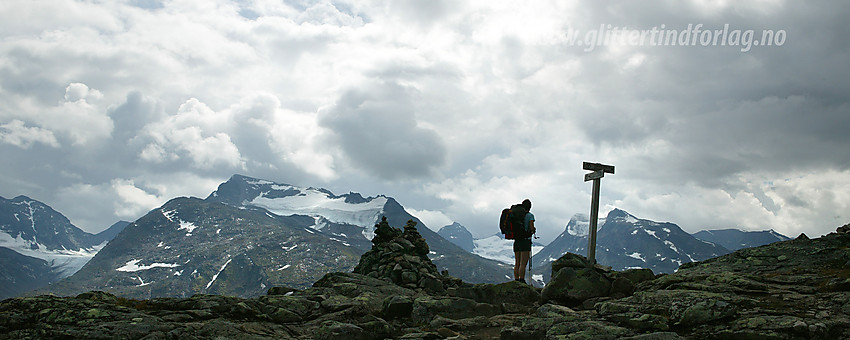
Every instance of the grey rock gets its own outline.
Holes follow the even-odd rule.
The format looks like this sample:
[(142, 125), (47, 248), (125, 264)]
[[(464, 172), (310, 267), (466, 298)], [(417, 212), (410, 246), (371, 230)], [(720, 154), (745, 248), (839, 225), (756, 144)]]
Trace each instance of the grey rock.
[(552, 279), (542, 291), (542, 297), (543, 301), (556, 301), (565, 304), (579, 304), (583, 301), (595, 297), (607, 296), (610, 292), (611, 284), (606, 277), (595, 270), (596, 269), (584, 268), (562, 267), (558, 272), (554, 274)]

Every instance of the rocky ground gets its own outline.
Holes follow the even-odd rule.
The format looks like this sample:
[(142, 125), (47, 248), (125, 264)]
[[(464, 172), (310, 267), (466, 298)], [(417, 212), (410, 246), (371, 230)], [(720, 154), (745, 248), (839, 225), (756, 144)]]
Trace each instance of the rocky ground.
[(427, 257), (427, 244), (418, 235), (414, 224), (410, 222), (403, 232), (380, 225), (372, 249), (364, 255), (354, 273), (329, 273), (307, 290), (274, 287), (264, 296), (248, 299), (214, 295), (198, 295), (188, 298), (128, 299), (101, 292), (89, 292), (73, 297), (42, 296), (8, 299), (0, 302), (0, 338), (171, 339), (215, 338), (224, 339), (494, 339), (831, 339), (850, 338), (850, 235), (847, 226), (816, 240), (804, 238), (738, 251), (731, 254), (682, 267), (677, 273), (656, 276), (645, 270), (617, 272), (598, 266), (589, 269), (583, 257), (569, 253), (553, 264), (552, 281), (543, 290), (516, 282), (470, 285), (437, 270)]

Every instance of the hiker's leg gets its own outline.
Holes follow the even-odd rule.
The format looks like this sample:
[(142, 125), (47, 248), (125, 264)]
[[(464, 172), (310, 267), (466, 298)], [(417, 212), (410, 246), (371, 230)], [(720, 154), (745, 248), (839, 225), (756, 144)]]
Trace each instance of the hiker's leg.
[(523, 268), (521, 265), (521, 256), (522, 252), (515, 252), (515, 257), (514, 276), (514, 280), (516, 280), (520, 278), (521, 268)]
[(518, 278), (522, 280), (524, 280), (525, 279), (526, 267), (528, 263), (530, 255), (530, 251), (523, 251), (518, 254), (519, 259), (520, 257), (519, 263), (520, 261), (519, 267), (515, 269), (518, 273)]

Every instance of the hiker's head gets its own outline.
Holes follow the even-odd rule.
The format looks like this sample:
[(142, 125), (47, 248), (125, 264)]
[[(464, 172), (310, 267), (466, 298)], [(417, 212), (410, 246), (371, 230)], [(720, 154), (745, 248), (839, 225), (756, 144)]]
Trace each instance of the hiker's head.
[(524, 199), (521, 204), (526, 210), (526, 211), (530, 211), (531, 209), (531, 201), (528, 199)]

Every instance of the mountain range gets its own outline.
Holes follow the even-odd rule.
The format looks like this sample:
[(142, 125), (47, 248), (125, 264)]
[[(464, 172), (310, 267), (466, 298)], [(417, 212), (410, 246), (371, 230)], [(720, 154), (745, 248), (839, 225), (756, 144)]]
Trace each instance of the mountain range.
[(25, 196), (18, 196), (12, 199), (0, 198), (0, 288), (0, 299), (15, 296), (27, 290), (44, 286), (73, 274), (92, 258), (103, 245), (122, 230), (129, 222), (119, 222), (97, 234), (88, 233), (73, 225), (65, 216), (43, 203)]
[(364, 197), (356, 193), (336, 195), (326, 189), (298, 187), (234, 174), (205, 199), (184, 197), (172, 199), (129, 225), (102, 249), (77, 273), (48, 287), (45, 291), (61, 295), (71, 295), (91, 290), (101, 290), (132, 298), (169, 297), (187, 297), (198, 293), (250, 297), (262, 295), (270, 286), (308, 287), (328, 272), (351, 272), (361, 255), (371, 248), (375, 225), (382, 217), (386, 217), (391, 226), (401, 228), (409, 220), (416, 222), (419, 231), (431, 247), (429, 256), (438, 268), (470, 282), (503, 282), (510, 271), (509, 266), (474, 255), (445, 240), (408, 213), (395, 199), (386, 196)]
[[(790, 239), (772, 230), (762, 231), (743, 231), (735, 229), (705, 230), (690, 235), (674, 223), (661, 223), (636, 217), (620, 209), (614, 209), (605, 217), (598, 220), (596, 260), (600, 264), (611, 267), (615, 270), (624, 270), (636, 268), (650, 268), (656, 273), (671, 273), (677, 270), (681, 264), (704, 260), (729, 253), (734, 250), (764, 245), (774, 242)], [(566, 253), (587, 254), (589, 226), (589, 218), (583, 214), (576, 214), (570, 220), (562, 233), (547, 245), (536, 244), (532, 249), (532, 267), (533, 279), (539, 284), (548, 283), (551, 263)], [(469, 231), (457, 222), (439, 230), (439, 234), (451, 241), (467, 247), (471, 243), (473, 253), (511, 265), (514, 260), (511, 240), (506, 240), (499, 234), (480, 239), (474, 239)]]
[[(102, 290), (133, 298), (171, 296), (184, 297), (204, 293), (249, 297), (261, 295), (270, 286), (308, 287), (326, 272), (353, 270), (360, 256), (371, 248), (375, 224), (383, 216), (397, 229), (412, 219), (430, 246), (429, 256), (438, 267), (465, 281), (495, 283), (510, 280), (513, 261), (512, 241), (498, 234), (476, 240), (462, 224), (454, 223), (434, 232), (405, 210), (395, 199), (385, 196), (366, 197), (354, 192), (338, 195), (321, 188), (299, 187), (235, 174), (204, 199), (184, 197), (175, 198), (133, 222), (120, 222), (95, 235), (84, 232), (70, 223), (67, 218), (44, 204), (23, 196), (0, 202), (0, 297), (16, 296), (27, 290), (51, 284), (36, 292), (69, 295), (91, 290)], [(615, 269), (649, 268), (658, 273), (672, 273), (682, 264), (726, 254), (736, 247), (749, 247), (789, 239), (773, 231), (747, 232), (732, 229), (704, 231), (690, 235), (674, 224), (641, 219), (616, 208), (598, 222), (597, 262)], [(586, 254), (589, 218), (577, 213), (557, 238), (545, 246), (535, 242), (532, 252), (532, 276), (538, 286), (548, 281), (552, 262), (567, 252)]]
[(693, 234), (694, 237), (701, 240), (711, 242), (722, 246), (732, 251), (741, 249), (754, 247), (780, 241), (785, 241), (791, 238), (778, 233), (773, 230), (757, 231), (744, 231), (736, 229), (719, 229), (717, 230), (703, 230)]

